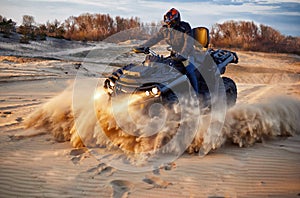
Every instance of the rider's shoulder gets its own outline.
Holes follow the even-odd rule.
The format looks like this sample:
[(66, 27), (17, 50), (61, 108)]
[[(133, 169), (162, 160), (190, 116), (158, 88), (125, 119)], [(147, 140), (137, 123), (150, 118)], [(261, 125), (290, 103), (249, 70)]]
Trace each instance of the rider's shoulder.
[(184, 21), (180, 21), (179, 27), (185, 32), (191, 31), (191, 27), (189, 23)]

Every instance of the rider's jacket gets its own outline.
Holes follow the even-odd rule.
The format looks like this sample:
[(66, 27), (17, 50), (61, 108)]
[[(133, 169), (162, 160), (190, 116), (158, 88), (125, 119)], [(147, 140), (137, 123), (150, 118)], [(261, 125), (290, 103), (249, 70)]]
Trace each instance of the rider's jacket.
[(160, 31), (142, 45), (148, 47), (150, 47), (162, 40), (164, 40), (177, 52), (186, 57), (189, 55), (193, 47), (193, 41), (191, 35), (191, 27), (188, 22), (180, 21), (175, 27), (171, 28), (169, 28), (165, 25), (159, 30)]

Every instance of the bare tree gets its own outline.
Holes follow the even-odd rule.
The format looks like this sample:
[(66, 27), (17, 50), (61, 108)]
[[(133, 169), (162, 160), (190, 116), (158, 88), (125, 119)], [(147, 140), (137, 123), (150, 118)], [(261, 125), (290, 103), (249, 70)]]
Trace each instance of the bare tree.
[(22, 25), (18, 28), (18, 32), (22, 34), (21, 39), (20, 37), (20, 42), (23, 43), (29, 43), (29, 40), (35, 40), (35, 35), (34, 33), (35, 29), (34, 24), (35, 23), (34, 18), (33, 16), (25, 15), (23, 17), (23, 21)]
[(13, 31), (14, 33), (16, 29), (16, 22), (12, 21), (12, 19), (7, 20), (4, 16), (3, 18), (0, 14), (0, 32), (3, 33), (3, 37), (9, 38)]

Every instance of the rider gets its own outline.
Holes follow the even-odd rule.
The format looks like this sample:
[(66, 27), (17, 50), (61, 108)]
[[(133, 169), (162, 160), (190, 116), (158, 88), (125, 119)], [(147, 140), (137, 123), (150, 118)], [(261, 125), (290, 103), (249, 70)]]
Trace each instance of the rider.
[[(173, 59), (176, 61), (186, 61), (191, 53), (193, 49), (193, 43), (191, 27), (188, 22), (181, 21), (181, 19), (179, 11), (172, 7), (164, 16), (164, 20), (165, 24), (159, 31), (159, 32), (147, 41), (141, 46), (136, 48), (141, 48), (146, 49), (154, 45), (160, 41), (164, 39), (171, 46), (173, 50), (177, 52), (176, 54), (171, 54)], [(186, 67), (186, 74), (189, 79), (192, 86), (197, 94), (199, 94), (199, 90), (197, 78), (195, 73), (195, 69), (196, 69), (194, 65), (187, 61), (188, 63)]]

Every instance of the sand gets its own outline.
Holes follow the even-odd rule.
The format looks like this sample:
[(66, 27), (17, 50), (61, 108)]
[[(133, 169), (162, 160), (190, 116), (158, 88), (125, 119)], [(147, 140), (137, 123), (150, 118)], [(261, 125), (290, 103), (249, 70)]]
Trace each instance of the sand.
[[(68, 49), (52, 52), (43, 51), (26, 48), (14, 51), (8, 49), (20, 49), (19, 43), (6, 44), (0, 58), (0, 160), (0, 197), (185, 197), (300, 197), (300, 149), (299, 122), (300, 76), (300, 57), (294, 55), (261, 53), (238, 51), (240, 61), (238, 65), (230, 65), (227, 69), (226, 76), (230, 77), (236, 81), (238, 88), (238, 98), (236, 107), (229, 110), (224, 128), (225, 135), (220, 144), (218, 144), (203, 157), (196, 153), (185, 153), (175, 160), (144, 171), (136, 171), (120, 169), (116, 166), (108, 164), (106, 159), (112, 156), (118, 156), (119, 151), (101, 149), (103, 158), (98, 157), (87, 147), (74, 148), (79, 145), (76, 140), (66, 141), (68, 135), (61, 136), (52, 130), (65, 131), (71, 131), (72, 123), (66, 122), (53, 126), (54, 119), (36, 130), (32, 128), (23, 128), (29, 119), (27, 115), (38, 115), (34, 112), (44, 109), (45, 105), (57, 97), (56, 102), (52, 109), (62, 109), (66, 106), (70, 106), (67, 98), (61, 96), (68, 86), (72, 86), (80, 65), (78, 56), (67, 56), (75, 44)], [(251, 135), (245, 142), (242, 133), (245, 128), (258, 136)], [(76, 43), (76, 49), (86, 49), (90, 49), (94, 44), (89, 45)], [(50, 43), (37, 43), (30, 46), (48, 45)], [(34, 126), (45, 120), (35, 119)], [(257, 124), (256, 118), (263, 116)], [(73, 52), (79, 54), (80, 50)], [(36, 56), (31, 56), (34, 51)], [(90, 76), (88, 71), (85, 76)]]

